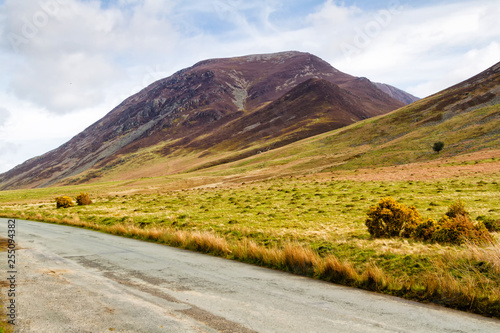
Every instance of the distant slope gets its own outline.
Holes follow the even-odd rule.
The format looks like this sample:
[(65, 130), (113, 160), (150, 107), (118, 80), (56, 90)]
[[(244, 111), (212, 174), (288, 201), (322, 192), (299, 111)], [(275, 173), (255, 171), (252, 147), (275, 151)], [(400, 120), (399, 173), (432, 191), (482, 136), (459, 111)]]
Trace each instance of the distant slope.
[[(483, 72), (461, 83), (383, 116), (367, 119), (340, 129), (293, 143), (285, 147), (223, 166), (236, 174), (242, 171), (249, 172), (256, 170), (264, 171), (262, 167), (266, 165), (279, 165), (282, 172), (309, 172), (395, 165), (423, 161), (469, 153), (487, 149), (500, 149), (500, 62)], [(445, 144), (443, 151), (438, 154), (432, 150), (432, 144), (442, 140)]]
[(394, 98), (404, 103), (405, 105), (410, 104), (419, 100), (420, 98), (414, 96), (406, 92), (392, 86), (383, 83), (379, 83), (375, 82), (374, 84), (381, 90), (389, 95)]
[[(341, 72), (314, 55), (298, 52), (284, 52), (274, 54), (258, 55), (202, 61), (169, 77), (156, 82), (121, 103), (103, 118), (57, 149), (25, 162), (0, 176), (0, 189), (43, 187), (65, 182), (84, 182), (115, 173), (131, 172), (135, 176), (150, 176), (152, 164), (158, 164), (155, 175), (188, 170), (196, 164), (225, 162), (223, 155), (232, 159), (248, 156), (264, 147), (270, 149), (313, 135), (341, 127), (366, 118), (383, 114), (403, 106), (402, 102), (390, 96), (366, 78), (358, 78)], [(187, 165), (170, 168), (171, 162), (180, 156), (193, 156), (197, 157)]]

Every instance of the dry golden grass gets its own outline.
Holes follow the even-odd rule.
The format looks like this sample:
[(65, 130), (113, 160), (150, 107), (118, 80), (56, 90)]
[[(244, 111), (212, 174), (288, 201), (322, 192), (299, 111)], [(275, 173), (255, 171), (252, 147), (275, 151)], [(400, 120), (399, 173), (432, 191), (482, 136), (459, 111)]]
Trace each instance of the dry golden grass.
[(286, 266), (291, 272), (302, 275), (311, 275), (314, 271), (314, 267), (317, 266), (318, 262), (320, 259), (317, 254), (312, 249), (303, 247), (296, 243), (291, 245), (291, 243), (284, 246), (283, 252)]
[(174, 246), (181, 247), (185, 244), (187, 243), (188, 231), (177, 230), (175, 231), (174, 231), (171, 237), (164, 237), (163, 240), (164, 240), (166, 244), (171, 244)]
[(500, 243), (497, 239), (485, 246), (479, 246), (475, 244), (468, 244), (468, 255), (473, 259), (480, 262), (485, 262), (491, 265), (500, 279)]
[(474, 244), (466, 244), (465, 248), (457, 249), (449, 249), (440, 256), (436, 257), (433, 262), (434, 272), (429, 274), (425, 286), (428, 299), (433, 299), (437, 303), (457, 308), (463, 310), (480, 309), (483, 314), (494, 316), (498, 317), (498, 313), (500, 309), (500, 286), (498, 283), (500, 276), (498, 267), (499, 261), (500, 247), (498, 241), (485, 247), (481, 247)]
[(246, 262), (250, 262), (258, 264), (269, 267), (283, 267), (284, 263), (284, 258), (283, 251), (277, 248), (269, 248), (258, 245), (253, 239), (245, 238), (236, 244), (238, 245), (232, 247), (232, 258), (242, 261)]
[(210, 253), (215, 255), (224, 256), (228, 255), (231, 252), (228, 245), (227, 241), (223, 238), (212, 233), (208, 232), (204, 232), (194, 231), (186, 238), (186, 242), (183, 247), (194, 250), (200, 252)]
[(379, 267), (372, 263), (369, 263), (365, 269), (361, 276), (361, 285), (365, 287), (370, 290), (381, 291), (386, 290), (391, 281), (389, 278)]
[(315, 275), (319, 278), (328, 281), (338, 283), (346, 284), (350, 284), (355, 281), (359, 280), (359, 275), (354, 268), (351, 263), (347, 262), (348, 261), (340, 262), (339, 259), (334, 255), (328, 255), (318, 262), (316, 269)]

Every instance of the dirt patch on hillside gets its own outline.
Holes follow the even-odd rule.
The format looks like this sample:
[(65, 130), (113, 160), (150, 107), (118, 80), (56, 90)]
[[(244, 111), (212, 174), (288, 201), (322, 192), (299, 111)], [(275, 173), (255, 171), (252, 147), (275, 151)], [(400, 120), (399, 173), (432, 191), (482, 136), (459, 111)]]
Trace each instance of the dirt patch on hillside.
[(236, 187), (242, 184), (262, 181), (267, 179), (296, 177), (318, 181), (325, 181), (333, 179), (338, 180), (367, 181), (411, 181), (459, 178), (468, 178), (476, 176), (486, 177), (500, 177), (500, 150), (489, 150), (448, 158), (444, 157), (435, 161), (400, 165), (387, 167), (365, 168), (354, 170), (342, 170), (331, 172), (304, 174), (300, 172), (287, 172), (291, 164), (253, 171), (242, 175), (234, 175), (211, 179), (200, 177), (197, 184), (188, 188), (201, 188)]
[(335, 179), (366, 181), (387, 181), (410, 180), (430, 180), (448, 178), (457, 178), (472, 177), (478, 175), (487, 175), (496, 176), (500, 175), (500, 150), (490, 150), (449, 158), (445, 158), (431, 162), (419, 163), (414, 163), (396, 166), (364, 169), (360, 169), (353, 171), (342, 171), (334, 172)]

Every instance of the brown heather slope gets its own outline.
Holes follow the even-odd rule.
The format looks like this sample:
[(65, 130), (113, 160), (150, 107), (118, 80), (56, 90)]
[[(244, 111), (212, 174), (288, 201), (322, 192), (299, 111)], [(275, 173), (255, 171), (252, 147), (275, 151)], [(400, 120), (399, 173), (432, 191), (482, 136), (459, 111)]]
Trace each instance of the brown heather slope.
[[(103, 118), (60, 147), (41, 156), (31, 159), (0, 176), (0, 189), (45, 187), (70, 181), (85, 182), (97, 175), (101, 176), (127, 159), (134, 159), (134, 153), (150, 149), (155, 158), (168, 158), (172, 155), (199, 153), (199, 158), (223, 151), (229, 153), (255, 145), (259, 147), (267, 143), (267, 149), (283, 145), (303, 138), (347, 125), (362, 119), (383, 114), (401, 107), (404, 103), (388, 95), (367, 79), (354, 77), (337, 70), (321, 59), (311, 54), (298, 52), (281, 53), (202, 61), (169, 77), (156, 82), (124, 101)], [(235, 154), (237, 159), (253, 153), (251, 149), (244, 155)], [(143, 177), (149, 175), (145, 172), (136, 174)]]
[[(495, 171), (500, 143), (500, 62), (476, 76), (433, 95), (382, 116), (367, 119), (331, 132), (325, 133), (293, 143), (284, 147), (229, 164), (212, 169), (212, 173), (223, 171), (233, 174), (256, 171), (261, 175), (272, 172), (278, 167), (281, 174), (296, 174), (324, 172), (338, 172), (344, 170), (363, 170), (376, 169), (371, 174), (378, 171), (390, 174), (390, 169), (378, 169), (382, 167), (406, 165), (411, 169), (422, 163), (437, 161), (436, 165), (447, 164), (447, 159), (469, 154), (473, 156), (487, 156), (483, 162), (481, 158), (467, 164), (485, 163), (482, 167), (468, 168), (483, 173), (488, 167)], [(432, 146), (437, 140), (445, 143), (444, 149), (439, 153), (433, 151)], [(432, 171), (438, 174), (442, 171), (437, 167)], [(455, 169), (467, 169), (464, 165)]]

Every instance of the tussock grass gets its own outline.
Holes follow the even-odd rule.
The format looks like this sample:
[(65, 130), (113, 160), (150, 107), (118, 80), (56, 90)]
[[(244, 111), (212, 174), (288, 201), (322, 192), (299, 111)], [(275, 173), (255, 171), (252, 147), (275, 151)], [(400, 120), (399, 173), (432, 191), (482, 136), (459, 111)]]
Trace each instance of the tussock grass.
[(206, 232), (194, 231), (186, 237), (185, 245), (182, 247), (192, 250), (205, 253), (208, 253), (221, 256), (225, 256), (231, 252), (228, 245), (227, 241), (223, 238), (213, 234), (214, 233)]
[[(497, 272), (482, 261), (477, 261), (470, 256), (470, 251), (463, 254), (449, 252), (444, 256), (434, 261), (436, 271), (428, 276), (424, 296), (435, 303), (455, 308), (466, 311), (470, 311), (480, 313), (484, 315), (499, 317), (500, 309), (500, 287), (498, 284), (499, 276)], [(495, 252), (500, 249), (497, 243)]]
[(162, 239), (165, 244), (170, 244), (177, 247), (183, 247), (186, 242), (188, 234), (188, 232), (184, 231), (183, 231), (178, 230), (174, 231), (171, 237), (165, 235)]
[(369, 263), (361, 276), (360, 283), (361, 286), (367, 289), (377, 291), (382, 291), (386, 290), (389, 284), (389, 279), (383, 271), (379, 267), (372, 263)]
[(309, 276), (313, 275), (314, 270), (315, 266), (317, 266), (319, 259), (318, 255), (314, 251), (309, 248), (303, 247), (298, 244), (286, 244), (283, 250), (284, 261), (287, 269), (291, 272), (296, 274)]
[(254, 241), (245, 237), (244, 239), (239, 242), (238, 246), (234, 246), (232, 250), (232, 255), (231, 257), (237, 260), (245, 262), (258, 264), (267, 267), (275, 267), (279, 268), (284, 266), (284, 257), (283, 252), (279, 249), (275, 247), (271, 248), (267, 248), (259, 245)]
[(351, 263), (346, 261), (342, 262), (334, 255), (328, 255), (318, 262), (315, 272), (315, 276), (319, 279), (345, 285), (353, 285), (360, 279), (359, 275), (356, 271)]

